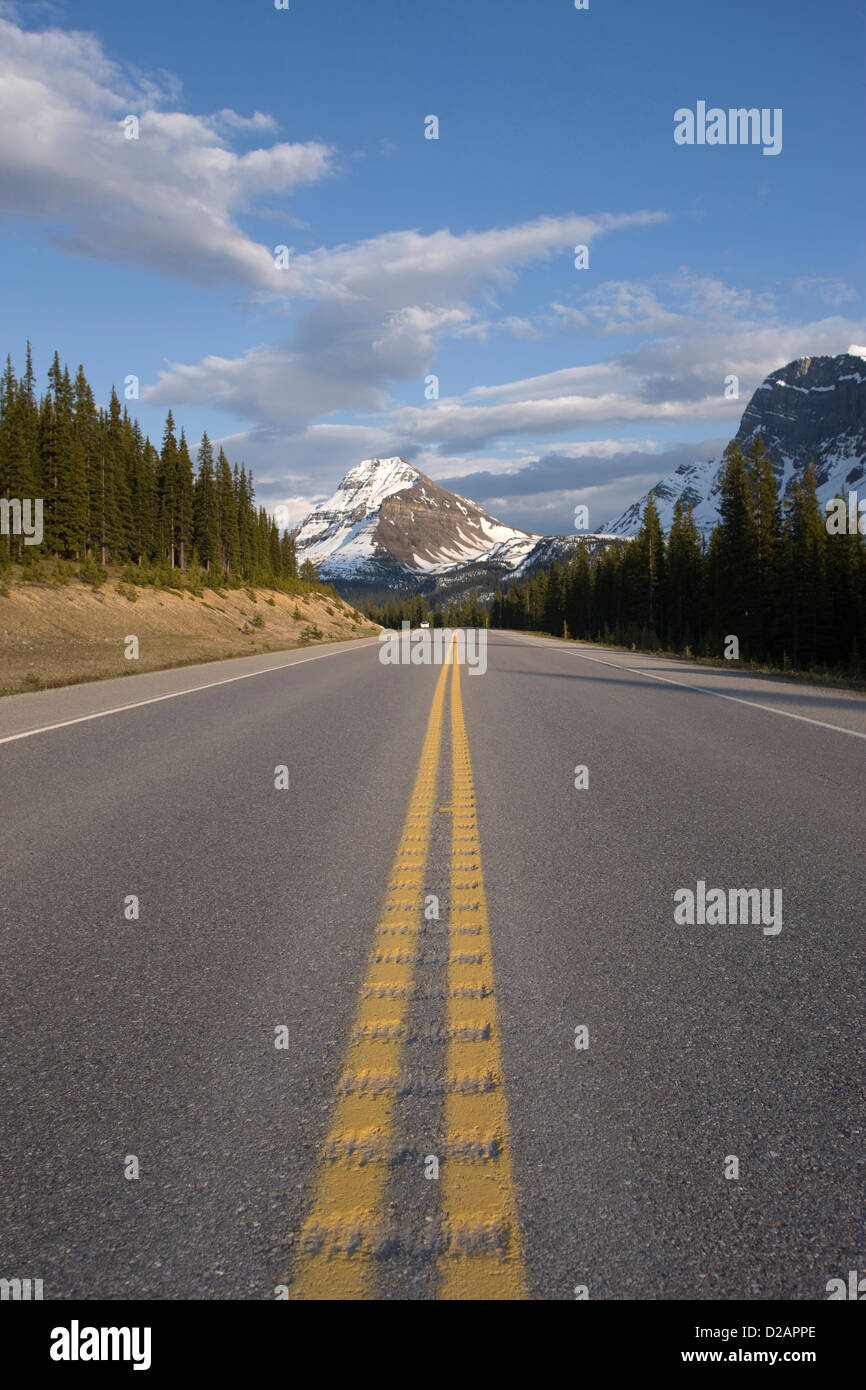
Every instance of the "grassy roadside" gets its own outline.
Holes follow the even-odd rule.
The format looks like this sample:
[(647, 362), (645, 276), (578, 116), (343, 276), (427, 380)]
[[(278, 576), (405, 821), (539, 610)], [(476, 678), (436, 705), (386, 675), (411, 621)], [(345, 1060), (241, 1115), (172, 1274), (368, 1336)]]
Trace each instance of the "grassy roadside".
[(827, 670), (810, 670), (784, 669), (753, 661), (727, 660), (695, 656), (689, 653), (657, 647), (627, 646), (601, 639), (590, 641), (554, 635), (543, 631), (533, 631), (527, 635), (541, 637), (569, 646), (600, 647), (627, 655), (649, 655), (680, 662), (693, 666), (762, 677), (772, 680), (800, 683), (850, 691), (854, 693), (866, 694), (866, 678), (859, 676), (848, 676)]
[[(260, 588), (221, 589), (129, 584), (120, 570), (109, 570), (103, 583), (85, 582), (69, 567), (23, 580), (15, 569), (0, 574), (0, 695), (55, 687), (354, 638), (377, 633), (380, 629), (330, 592), (311, 590), (296, 593)], [(126, 658), (130, 636), (138, 639), (138, 659)]]

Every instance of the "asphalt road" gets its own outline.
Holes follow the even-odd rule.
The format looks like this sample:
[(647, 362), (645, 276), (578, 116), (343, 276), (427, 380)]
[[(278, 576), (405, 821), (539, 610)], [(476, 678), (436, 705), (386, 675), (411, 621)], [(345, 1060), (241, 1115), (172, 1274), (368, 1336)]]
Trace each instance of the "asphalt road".
[[(848, 693), (512, 634), (490, 634), (485, 675), (462, 673), (458, 695), (435, 667), (381, 665), (375, 640), (0, 700), (2, 1060), (0, 1064), (0, 1277), (42, 1278), (45, 1298), (268, 1298), (333, 1284), (334, 1295), (415, 1298), (486, 1296), (484, 1278), (505, 1297), (620, 1299), (825, 1299), (827, 1280), (864, 1270), (863, 832), (866, 701)], [(782, 889), (783, 927), (675, 923), (675, 892), (708, 887)], [(410, 951), (378, 950), (388, 931)], [(363, 1262), (361, 1294), (344, 1281)], [(275, 788), (276, 767), (288, 768), (289, 789)], [(138, 920), (124, 916), (131, 894), (139, 898)], [(575, 788), (576, 766), (588, 768), (588, 787)]]

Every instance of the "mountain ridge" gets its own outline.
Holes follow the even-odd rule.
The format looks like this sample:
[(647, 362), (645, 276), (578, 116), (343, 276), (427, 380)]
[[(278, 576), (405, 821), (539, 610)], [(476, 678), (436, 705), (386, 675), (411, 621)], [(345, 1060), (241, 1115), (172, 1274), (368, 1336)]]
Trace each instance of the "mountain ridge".
[[(866, 360), (850, 352), (837, 355), (799, 358), (770, 373), (751, 396), (733, 440), (744, 450), (757, 433), (761, 435), (772, 464), (781, 497), (788, 494), (811, 460), (815, 465), (818, 496), (820, 504), (859, 481), (866, 470)], [(650, 492), (655, 497), (663, 530), (669, 531), (677, 498), (692, 506), (697, 527), (707, 536), (717, 522), (723, 457), (679, 465), (630, 506), (605, 529), (624, 538), (636, 534)], [(832, 409), (825, 403), (832, 394)]]
[(299, 562), (312, 561), (324, 581), (340, 586), (344, 592), (373, 591), (455, 594), (470, 585), (491, 591), (499, 578), (515, 578), (560, 553), (570, 553), (583, 538), (593, 547), (607, 539), (590, 532), (568, 537), (548, 537), (501, 523), (476, 502), (445, 489), (401, 457), (366, 459), (348, 471), (330, 498), (315, 508), (292, 533)]
[[(422, 594), (433, 598), (465, 595), (472, 586), (488, 597), (499, 583), (523, 577), (556, 560), (568, 560), (584, 541), (592, 556), (607, 546), (627, 544), (638, 532), (649, 491), (601, 531), (549, 537), (500, 522), (477, 503), (445, 489), (400, 456), (364, 460), (348, 471), (331, 497), (315, 508), (293, 532), (299, 563), (310, 559), (322, 577), (347, 595)], [(820, 502), (857, 483), (866, 474), (866, 360), (853, 352), (835, 356), (803, 357), (771, 372), (749, 399), (734, 439), (744, 450), (759, 432), (769, 454), (782, 497), (814, 461)], [(724, 455), (681, 465), (652, 487), (664, 531), (669, 531), (677, 498), (692, 507), (698, 526), (707, 536), (716, 524)]]

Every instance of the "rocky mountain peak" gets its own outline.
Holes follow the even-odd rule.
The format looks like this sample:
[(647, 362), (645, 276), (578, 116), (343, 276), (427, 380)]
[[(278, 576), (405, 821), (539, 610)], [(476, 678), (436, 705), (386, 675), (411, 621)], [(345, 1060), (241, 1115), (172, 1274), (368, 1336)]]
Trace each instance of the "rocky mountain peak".
[[(803, 357), (769, 374), (753, 394), (742, 416), (735, 440), (745, 450), (758, 432), (769, 454), (781, 495), (786, 494), (812, 461), (815, 467), (820, 502), (856, 484), (866, 472), (866, 362), (861, 356), (845, 353), (834, 356)], [(713, 459), (680, 466), (652, 487), (663, 528), (670, 529), (676, 499), (692, 506), (698, 526), (708, 535), (718, 520), (717, 506), (723, 460)], [(631, 505), (606, 529), (622, 537), (636, 534), (648, 494)]]

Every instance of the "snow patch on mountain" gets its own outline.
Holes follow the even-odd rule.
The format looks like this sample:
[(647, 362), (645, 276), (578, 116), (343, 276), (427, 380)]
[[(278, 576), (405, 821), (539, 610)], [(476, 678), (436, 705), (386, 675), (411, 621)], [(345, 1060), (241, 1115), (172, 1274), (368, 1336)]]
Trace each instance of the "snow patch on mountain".
[(312, 512), (295, 531), (294, 537), (299, 561), (311, 560), (325, 580), (392, 585), (445, 573), (469, 564), (491, 563), (506, 570), (517, 564), (536, 547), (541, 537), (506, 525), (489, 516), (478, 504), (443, 489), (403, 459), (368, 459), (348, 472), (333, 495)]
[(311, 513), (295, 531), (295, 544), (300, 559), (310, 561), (318, 567), (329, 561), (337, 561), (350, 568), (373, 557), (376, 550), (375, 531), (383, 501), (396, 493), (413, 488), (422, 475), (401, 458), (368, 459), (346, 473), (334, 494)]
[[(830, 498), (856, 484), (866, 473), (866, 371), (856, 350), (833, 357), (801, 358), (770, 374), (756, 390), (743, 414), (736, 441), (744, 451), (759, 432), (770, 456), (780, 495), (784, 498), (812, 461), (815, 467), (818, 499), (822, 506)], [(723, 458), (680, 465), (652, 488), (663, 529), (670, 530), (675, 503), (679, 497), (684, 507), (691, 504), (698, 528), (707, 536), (717, 523)], [(606, 530), (621, 537), (636, 535), (649, 492), (624, 511)]]

